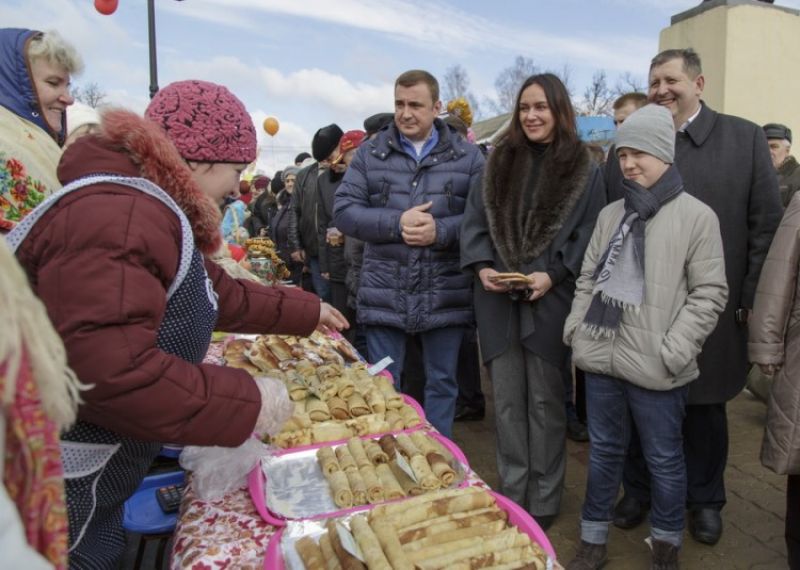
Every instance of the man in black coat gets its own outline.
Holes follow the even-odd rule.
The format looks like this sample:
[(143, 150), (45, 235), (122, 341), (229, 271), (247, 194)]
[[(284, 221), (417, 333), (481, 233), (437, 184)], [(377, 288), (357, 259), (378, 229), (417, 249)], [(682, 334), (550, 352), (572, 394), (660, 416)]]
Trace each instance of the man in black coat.
[[(675, 160), (688, 192), (710, 206), (719, 218), (730, 294), (728, 304), (715, 330), (705, 343), (699, 358), (700, 377), (691, 384), (684, 429), (684, 450), (688, 474), (687, 502), (690, 532), (696, 541), (714, 545), (721, 536), (722, 524), (720, 512), (726, 501), (723, 476), (728, 452), (726, 402), (736, 396), (745, 384), (747, 369), (747, 317), (752, 306), (760, 271), (782, 213), (776, 177), (763, 129), (750, 121), (713, 111), (701, 99), (704, 83), (700, 59), (692, 49), (662, 51), (650, 63), (648, 101), (666, 106), (672, 113), (677, 134)], [(622, 528), (632, 528), (643, 520), (649, 505), (649, 474), (638, 446), (638, 437), (632, 437), (624, 479), (625, 495), (616, 506), (614, 524)], [(622, 197), (622, 176), (616, 156), (611, 153), (605, 170), (610, 202)]]
[(317, 185), (320, 174), (330, 167), (330, 162), (336, 157), (339, 142), (343, 132), (337, 124), (330, 124), (318, 130), (312, 139), (312, 154), (316, 161), (298, 172), (289, 212), (289, 241), (292, 248), (292, 261), (304, 263), (311, 275), (315, 292), (325, 301), (330, 302), (330, 290), (328, 282), (321, 275), (319, 259), (317, 218), (318, 196)]

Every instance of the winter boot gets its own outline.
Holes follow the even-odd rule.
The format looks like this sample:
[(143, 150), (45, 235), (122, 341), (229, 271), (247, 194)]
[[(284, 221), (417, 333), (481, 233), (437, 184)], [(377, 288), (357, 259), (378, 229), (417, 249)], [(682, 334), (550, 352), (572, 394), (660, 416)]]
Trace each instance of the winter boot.
[(604, 566), (607, 561), (607, 548), (605, 544), (593, 544), (581, 540), (581, 543), (574, 559), (568, 563), (565, 570), (598, 570)]

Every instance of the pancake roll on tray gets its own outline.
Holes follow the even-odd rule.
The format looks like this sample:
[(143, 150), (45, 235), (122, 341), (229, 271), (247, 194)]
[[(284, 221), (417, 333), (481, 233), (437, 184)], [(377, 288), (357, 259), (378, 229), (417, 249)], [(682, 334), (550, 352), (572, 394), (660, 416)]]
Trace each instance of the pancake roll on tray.
[(487, 490), (478, 487), (445, 491), (421, 496), (394, 503), (376, 506), (370, 512), (343, 519), (343, 524), (348, 526), (366, 562), (365, 566), (346, 566), (355, 559), (342, 548), (334, 518), (326, 522), (327, 535), (332, 545), (320, 548), (323, 558), (332, 550), (337, 559), (330, 567), (337, 562), (342, 567), (405, 570), (425, 570), (520, 569), (545, 570), (547, 566), (547, 553), (526, 534), (508, 523), (508, 514), (497, 505), (493, 497)]

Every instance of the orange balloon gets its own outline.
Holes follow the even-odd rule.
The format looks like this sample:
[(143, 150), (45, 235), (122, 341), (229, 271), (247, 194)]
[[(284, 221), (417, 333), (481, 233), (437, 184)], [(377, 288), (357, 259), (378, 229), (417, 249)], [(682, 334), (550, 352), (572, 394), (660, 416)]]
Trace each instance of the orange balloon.
[(280, 127), (279, 122), (276, 118), (272, 117), (266, 117), (263, 123), (264, 130), (268, 135), (273, 136), (278, 132)]

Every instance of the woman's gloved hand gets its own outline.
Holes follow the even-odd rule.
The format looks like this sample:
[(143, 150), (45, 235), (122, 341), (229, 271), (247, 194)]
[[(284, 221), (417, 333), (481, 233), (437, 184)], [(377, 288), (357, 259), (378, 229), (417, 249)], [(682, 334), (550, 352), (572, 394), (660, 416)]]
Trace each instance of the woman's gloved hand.
[(263, 376), (253, 378), (261, 394), (262, 406), (254, 430), (257, 435), (262, 438), (266, 435), (274, 436), (279, 433), (285, 422), (290, 419), (294, 411), (294, 406), (289, 397), (288, 392), (283, 382), (274, 378)]

